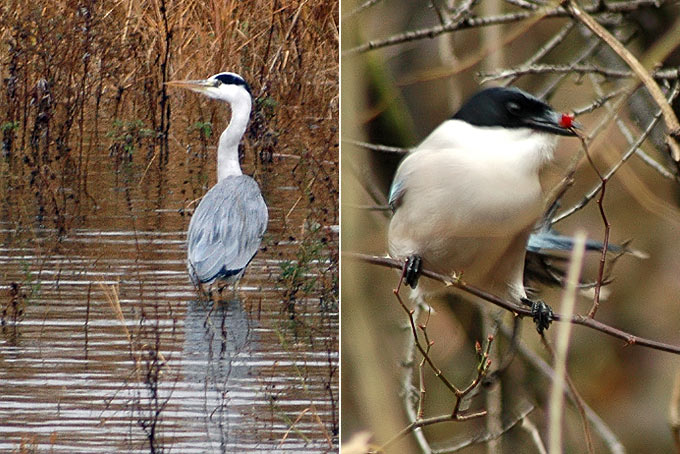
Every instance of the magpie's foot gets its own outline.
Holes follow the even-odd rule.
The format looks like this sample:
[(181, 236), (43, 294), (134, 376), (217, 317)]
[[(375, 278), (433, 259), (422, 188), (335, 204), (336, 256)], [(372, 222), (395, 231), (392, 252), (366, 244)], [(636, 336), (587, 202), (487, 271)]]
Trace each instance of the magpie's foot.
[(541, 300), (533, 301), (527, 298), (522, 298), (523, 303), (531, 307), (531, 314), (537, 330), (539, 334), (543, 334), (544, 330), (548, 329), (551, 323), (554, 319), (554, 314), (552, 308), (543, 301)]
[(422, 258), (417, 255), (412, 255), (407, 258), (404, 268), (403, 272), (403, 276), (405, 284), (414, 289), (416, 288), (420, 274), (422, 270)]

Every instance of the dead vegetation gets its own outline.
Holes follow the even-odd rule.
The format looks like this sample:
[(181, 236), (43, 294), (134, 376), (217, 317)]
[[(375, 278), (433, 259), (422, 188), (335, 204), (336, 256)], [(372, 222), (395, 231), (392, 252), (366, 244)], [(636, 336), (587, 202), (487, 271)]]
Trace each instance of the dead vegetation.
[[(256, 98), (242, 153), (243, 170), (258, 180), (266, 197), (274, 176), (285, 170), (292, 197), (286, 204), (281, 223), (270, 230), (264, 246), (277, 252), (282, 238), (289, 245), (276, 257), (306, 271), (289, 281), (282, 278), (281, 299), (288, 302), (317, 300), (323, 324), (314, 328), (324, 332), (329, 356), (328, 390), (332, 408), (337, 409), (337, 331), (337, 293), (338, 259), (336, 227), (338, 220), (338, 6), (336, 1), (237, 1), (155, 0), (150, 2), (81, 0), (24, 2), (12, 0), (0, 4), (0, 133), (3, 142), (0, 157), (1, 222), (13, 232), (5, 242), (28, 230), (41, 230), (56, 243), (120, 201), (135, 231), (158, 227), (136, 217), (141, 210), (163, 210), (166, 191), (179, 190), (183, 199), (182, 207), (173, 206), (174, 225), (189, 222), (179, 216), (192, 212), (195, 202), (214, 182), (215, 141), (230, 118), (226, 106), (185, 93), (169, 91), (164, 84), (167, 80), (204, 78), (221, 71), (235, 71), (248, 81)], [(148, 348), (140, 367), (148, 373), (145, 391), (153, 397), (165, 365), (154, 329), (158, 313), (141, 311), (145, 332), (129, 341), (136, 354)], [(21, 318), (35, 283), (11, 281), (3, 321)], [(163, 401), (150, 399), (156, 407), (139, 408), (139, 425), (148, 436), (150, 450), (155, 452), (156, 426), (162, 419)], [(330, 433), (338, 433), (337, 416), (319, 423)], [(40, 264), (30, 263), (26, 272), (39, 275)], [(179, 168), (185, 181), (171, 181)], [(0, 284), (9, 284), (4, 273), (0, 273)], [(113, 174), (114, 189), (105, 185)], [(144, 289), (139, 288), (139, 299), (144, 300)]]

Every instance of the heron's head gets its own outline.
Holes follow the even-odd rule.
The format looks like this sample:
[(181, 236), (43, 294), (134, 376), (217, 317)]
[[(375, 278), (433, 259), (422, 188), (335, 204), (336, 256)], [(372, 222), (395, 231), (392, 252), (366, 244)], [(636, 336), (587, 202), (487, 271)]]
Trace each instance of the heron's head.
[(186, 88), (202, 94), (211, 98), (227, 102), (231, 104), (242, 102), (246, 100), (250, 103), (252, 97), (249, 85), (240, 75), (230, 72), (223, 72), (214, 75), (207, 79), (199, 80), (171, 81), (167, 82), (166, 85)]

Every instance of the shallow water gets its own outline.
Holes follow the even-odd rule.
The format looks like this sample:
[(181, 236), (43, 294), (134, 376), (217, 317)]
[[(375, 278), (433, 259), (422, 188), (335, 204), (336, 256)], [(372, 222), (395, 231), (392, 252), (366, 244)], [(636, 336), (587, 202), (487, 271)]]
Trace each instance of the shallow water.
[[(298, 187), (290, 184), (290, 172), (298, 159), (278, 155), (273, 164), (261, 165), (256, 175), (270, 208), (270, 222), (264, 248), (253, 260), (237, 292), (225, 293), (227, 301), (217, 305), (199, 300), (187, 276), (184, 245), (188, 202), (207, 189), (197, 181), (213, 181), (214, 162), (199, 166), (179, 150), (164, 168), (137, 163), (117, 165), (104, 150), (92, 163), (88, 173), (88, 199), (97, 201), (68, 221), (65, 232), (48, 226), (29, 190), (6, 196), (3, 209), (9, 215), (0, 226), (0, 301), (5, 309), (0, 343), (0, 452), (20, 449), (55, 452), (232, 452), (237, 450), (309, 452), (325, 452), (337, 449), (337, 307), (326, 307), (317, 286), (309, 285), (289, 306), (282, 270), (300, 257), (298, 252), (311, 237)], [(328, 278), (314, 273), (325, 266), (326, 253), (311, 258), (302, 279), (313, 283)], [(328, 249), (338, 241), (330, 226), (319, 226), (317, 231)]]

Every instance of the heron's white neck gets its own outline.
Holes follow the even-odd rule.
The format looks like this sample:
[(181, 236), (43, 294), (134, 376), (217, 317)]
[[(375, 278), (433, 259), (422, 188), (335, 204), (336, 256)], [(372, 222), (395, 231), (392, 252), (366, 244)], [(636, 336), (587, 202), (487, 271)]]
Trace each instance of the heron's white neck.
[(249, 119), (251, 108), (251, 97), (247, 96), (239, 96), (230, 101), (231, 111), (231, 119), (229, 125), (221, 134), (218, 145), (217, 168), (217, 180), (220, 181), (228, 176), (237, 175), (241, 175), (242, 171), (239, 163), (238, 148), (241, 139), (246, 129)]

